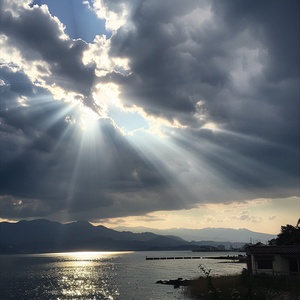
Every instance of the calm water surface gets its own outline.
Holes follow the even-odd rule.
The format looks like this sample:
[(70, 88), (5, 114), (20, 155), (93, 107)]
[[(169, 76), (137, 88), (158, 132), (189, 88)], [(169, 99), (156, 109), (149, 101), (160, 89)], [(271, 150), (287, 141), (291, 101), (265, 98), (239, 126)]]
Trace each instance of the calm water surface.
[(176, 279), (180, 276), (184, 279), (191, 279), (202, 275), (199, 268), (200, 264), (211, 271), (211, 275), (237, 274), (241, 272), (246, 265), (225, 260), (211, 259), (175, 260), (145, 260), (146, 256), (151, 257), (182, 256), (220, 256), (235, 255), (239, 253), (193, 253), (189, 251), (169, 251), (167, 252), (91, 252), (59, 253), (28, 255), (1, 255), (0, 296), (1, 300), (17, 299), (15, 300), (54, 299), (61, 300), (65, 299), (118, 300), (156, 300), (185, 299), (182, 289), (175, 289), (171, 286), (155, 284), (156, 280), (163, 280)]

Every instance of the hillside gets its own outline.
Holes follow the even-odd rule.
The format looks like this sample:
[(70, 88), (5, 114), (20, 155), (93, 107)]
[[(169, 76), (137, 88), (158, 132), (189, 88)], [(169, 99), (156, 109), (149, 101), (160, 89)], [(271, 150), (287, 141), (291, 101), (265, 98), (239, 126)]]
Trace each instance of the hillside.
[(101, 226), (94, 226), (88, 222), (84, 221), (80, 221), (66, 224), (44, 220), (35, 220), (33, 221), (21, 221), (17, 223), (12, 223), (4, 222), (0, 223), (0, 248), (2, 253), (37, 252), (69, 251), (86, 250), (150, 250), (154, 248), (158, 248), (167, 249), (179, 247), (188, 247), (189, 243), (177, 237), (169, 236), (162, 236), (150, 232), (134, 233), (128, 231), (124, 232), (117, 231)]
[(0, 253), (25, 253), (48, 252), (77, 251), (115, 251), (130, 250), (134, 251), (149, 250), (193, 250), (205, 245), (216, 247), (221, 244), (227, 249), (241, 247), (245, 243), (233, 242), (224, 240), (221, 242), (214, 238), (213, 231), (210, 237), (207, 233), (206, 238), (201, 240), (200, 234), (198, 241), (187, 241), (177, 236), (173, 235), (176, 231), (167, 231), (162, 234), (153, 233), (148, 231), (140, 233), (134, 233), (130, 231), (119, 231), (107, 228), (103, 226), (94, 226), (86, 221), (79, 221), (67, 224), (63, 224), (46, 220), (35, 220), (31, 221), (21, 221), (16, 223), (0, 222)]
[(141, 227), (117, 227), (113, 229), (120, 231), (125, 230), (129, 230), (133, 232), (151, 231), (152, 232), (161, 235), (174, 235), (188, 241), (195, 241), (212, 240), (218, 242), (228, 242), (235, 243), (233, 242), (245, 243), (254, 242), (252, 243), (260, 242), (264, 243), (276, 237), (276, 235), (269, 234), (251, 231), (247, 229), (243, 228), (239, 229), (225, 228), (214, 228), (194, 229), (176, 228), (161, 230), (151, 228)]

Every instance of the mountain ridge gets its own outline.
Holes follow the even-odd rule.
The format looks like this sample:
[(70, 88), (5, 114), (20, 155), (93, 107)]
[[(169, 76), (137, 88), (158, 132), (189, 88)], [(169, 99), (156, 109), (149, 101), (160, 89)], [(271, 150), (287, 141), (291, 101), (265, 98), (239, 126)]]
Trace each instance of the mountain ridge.
[(165, 229), (158, 229), (143, 227), (129, 227), (120, 226), (113, 228), (116, 230), (131, 230), (134, 232), (145, 230), (153, 232), (159, 234), (167, 235), (169, 234), (177, 236), (185, 240), (190, 241), (197, 241), (206, 240), (209, 238), (215, 241), (224, 242), (239, 242), (243, 243), (256, 242), (262, 242), (264, 243), (276, 237), (276, 235), (271, 234), (252, 231), (248, 229), (244, 228), (239, 228), (239, 229), (219, 227), (216, 228), (212, 227), (208, 227), (200, 229), (175, 228)]
[(143, 232), (119, 231), (100, 225), (95, 226), (87, 221), (80, 221), (64, 224), (42, 219), (30, 221), (20, 221), (16, 223), (0, 222), (0, 253), (20, 253), (53, 252), (78, 251), (117, 251), (130, 250), (134, 251), (163, 250), (194, 250), (200, 247), (209, 245), (216, 248), (222, 244), (226, 249), (239, 248), (246, 243), (226, 241), (216, 241), (210, 236), (209, 238), (200, 240), (200, 235), (198, 241), (188, 241), (179, 236), (173, 234), (169, 231), (165, 234), (159, 234), (151, 232)]

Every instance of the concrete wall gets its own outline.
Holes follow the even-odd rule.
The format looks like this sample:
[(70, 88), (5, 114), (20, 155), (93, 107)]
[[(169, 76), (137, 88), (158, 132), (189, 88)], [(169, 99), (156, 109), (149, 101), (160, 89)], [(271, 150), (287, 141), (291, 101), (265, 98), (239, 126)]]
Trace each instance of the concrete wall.
[(289, 267), (289, 262), (287, 258), (284, 258), (279, 255), (274, 255), (274, 259), (272, 262), (273, 269), (258, 269), (258, 262), (255, 260), (254, 255), (251, 255), (251, 261), (253, 273), (270, 273), (274, 274), (279, 273), (288, 273), (290, 272)]
[(284, 258), (279, 255), (274, 255), (275, 259), (273, 262), (273, 268), (274, 272), (283, 272), (288, 273), (290, 272), (289, 267), (289, 262), (287, 258)]

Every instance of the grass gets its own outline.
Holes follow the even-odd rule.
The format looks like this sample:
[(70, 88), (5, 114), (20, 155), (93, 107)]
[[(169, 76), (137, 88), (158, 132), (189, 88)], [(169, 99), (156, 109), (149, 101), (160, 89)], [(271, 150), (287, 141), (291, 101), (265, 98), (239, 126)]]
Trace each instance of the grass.
[(215, 277), (210, 276), (210, 270), (205, 270), (201, 265), (200, 268), (203, 273), (204, 277), (203, 276), (191, 281), (191, 284), (186, 289), (186, 294), (193, 299), (214, 300), (240, 299), (247, 300), (300, 300), (300, 277), (291, 277), (287, 276), (283, 277), (259, 276), (250, 276), (246, 269), (241, 275), (235, 275)]

